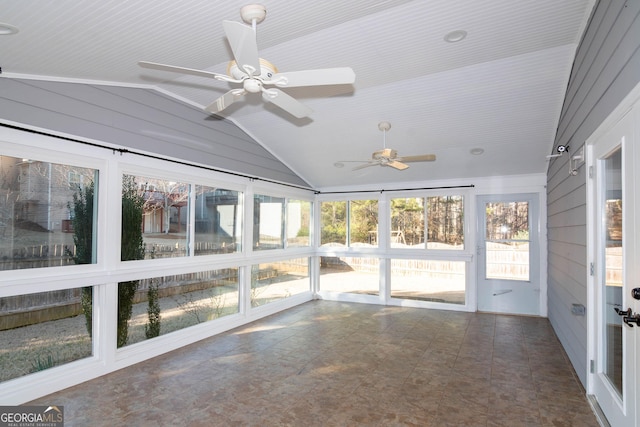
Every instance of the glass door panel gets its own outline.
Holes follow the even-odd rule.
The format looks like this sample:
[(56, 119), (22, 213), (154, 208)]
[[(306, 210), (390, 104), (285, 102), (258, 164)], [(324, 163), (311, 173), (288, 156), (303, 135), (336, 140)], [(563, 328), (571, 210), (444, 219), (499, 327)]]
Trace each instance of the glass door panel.
[(622, 198), (621, 184), (622, 180), (622, 150), (618, 148), (608, 156), (600, 160), (604, 178), (603, 187), (604, 197), (601, 198), (600, 215), (604, 223), (603, 237), (605, 243), (600, 246), (604, 249), (604, 253), (600, 255), (603, 260), (603, 271), (601, 283), (604, 298), (602, 300), (604, 313), (607, 313), (607, 323), (603, 332), (605, 337), (603, 341), (605, 359), (604, 372), (618, 393), (622, 395), (622, 318), (616, 314), (615, 309), (622, 310), (622, 251), (623, 247)]

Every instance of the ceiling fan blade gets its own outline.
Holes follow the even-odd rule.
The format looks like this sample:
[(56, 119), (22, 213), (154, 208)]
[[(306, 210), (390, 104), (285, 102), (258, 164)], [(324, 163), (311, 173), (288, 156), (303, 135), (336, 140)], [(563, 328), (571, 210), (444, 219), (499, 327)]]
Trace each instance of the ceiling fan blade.
[(221, 75), (211, 72), (202, 70), (188, 68), (157, 63), (144, 61), (139, 61), (138, 65), (144, 68), (153, 69), (164, 71), (173, 72), (192, 75), (209, 78), (217, 78)]
[(308, 117), (313, 111), (311, 108), (301, 103), (297, 100), (284, 92), (278, 89), (273, 88), (273, 89), (264, 90), (262, 96), (265, 101), (270, 102), (276, 105), (286, 111), (290, 114), (298, 118)]
[(351, 169), (354, 171), (366, 168), (371, 166), (375, 166), (379, 164), (378, 162), (369, 162), (362, 165), (357, 166)]
[(220, 112), (229, 106), (240, 98), (246, 92), (241, 89), (232, 89), (224, 94), (209, 105), (205, 107), (205, 111), (212, 113), (216, 113)]
[[(223, 27), (233, 53), (233, 55), (240, 69), (252, 75), (260, 75), (261, 71), (257, 45), (256, 34), (253, 28), (238, 22), (232, 21), (223, 21)], [(250, 69), (248, 71), (245, 66)]]
[(355, 74), (353, 70), (347, 66), (343, 68), (334, 68), (299, 71), (280, 73), (274, 75), (271, 79), (277, 87), (294, 87), (309, 86), (328, 85), (351, 84), (355, 82)]
[(385, 163), (386, 166), (389, 166), (398, 170), (404, 170), (408, 168), (409, 168), (409, 166), (396, 160), (391, 160)]
[(425, 154), (423, 155), (406, 156), (398, 157), (395, 159), (402, 162), (417, 162), (430, 161), (434, 161), (436, 160), (436, 156), (432, 154)]

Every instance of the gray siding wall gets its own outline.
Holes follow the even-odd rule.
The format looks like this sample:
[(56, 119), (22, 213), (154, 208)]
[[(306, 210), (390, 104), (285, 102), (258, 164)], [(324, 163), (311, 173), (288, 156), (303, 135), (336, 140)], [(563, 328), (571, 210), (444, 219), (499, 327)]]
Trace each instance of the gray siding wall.
[(0, 119), (60, 132), (83, 138), (111, 143), (123, 148), (134, 149), (260, 178), (307, 187), (305, 182), (231, 121), (211, 116), (196, 108), (149, 89), (20, 79), (0, 79)]
[(586, 244), (586, 186), (587, 172), (583, 164), (577, 176), (569, 176), (569, 158), (583, 147), (586, 140), (640, 80), (640, 0), (602, 0), (597, 3), (578, 49), (569, 83), (554, 145), (569, 145), (569, 154), (553, 159), (550, 163), (547, 180), (548, 226), (548, 307), (549, 319), (566, 351), (582, 383), (586, 386), (587, 368), (587, 317), (573, 316), (570, 309), (574, 303), (587, 305), (587, 280), (588, 274)]

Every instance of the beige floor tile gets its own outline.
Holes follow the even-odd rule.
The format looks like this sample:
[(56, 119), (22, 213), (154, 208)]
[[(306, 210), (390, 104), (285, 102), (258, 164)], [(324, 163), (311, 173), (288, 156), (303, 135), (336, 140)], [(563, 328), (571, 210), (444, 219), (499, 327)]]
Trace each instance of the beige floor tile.
[[(112, 426), (116, 425), (191, 426), (479, 426), (598, 426), (582, 389), (547, 319), (381, 306), (324, 301), (314, 301), (136, 365), (39, 399), (32, 404), (46, 404), (53, 401), (65, 406), (66, 426)], [(269, 333), (271, 324), (279, 327)]]

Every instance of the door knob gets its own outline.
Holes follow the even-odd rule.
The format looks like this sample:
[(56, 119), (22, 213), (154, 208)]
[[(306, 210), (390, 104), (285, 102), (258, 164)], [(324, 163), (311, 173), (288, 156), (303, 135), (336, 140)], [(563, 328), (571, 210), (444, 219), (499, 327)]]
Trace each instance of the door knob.
[(640, 288), (633, 288), (631, 292), (632, 297), (637, 300), (640, 300)]
[(627, 324), (628, 326), (633, 327), (633, 323), (634, 323), (638, 326), (640, 326), (640, 316), (637, 314), (633, 315), (623, 317), (623, 322)]

